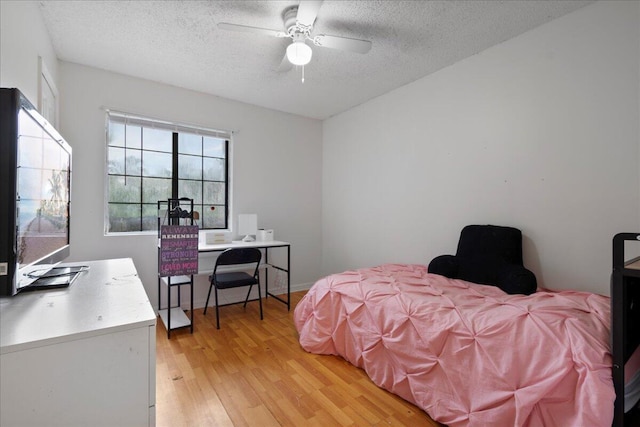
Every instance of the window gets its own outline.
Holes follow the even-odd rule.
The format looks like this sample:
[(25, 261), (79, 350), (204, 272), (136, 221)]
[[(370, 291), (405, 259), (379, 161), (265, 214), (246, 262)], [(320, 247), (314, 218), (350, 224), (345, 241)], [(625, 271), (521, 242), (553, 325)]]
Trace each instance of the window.
[(157, 201), (185, 197), (194, 199), (194, 210), (199, 213), (199, 226), (204, 229), (228, 229), (229, 203), (229, 174), (230, 132), (218, 131), (163, 122), (109, 111), (107, 117), (107, 195), (105, 229), (106, 233), (132, 232), (157, 230)]

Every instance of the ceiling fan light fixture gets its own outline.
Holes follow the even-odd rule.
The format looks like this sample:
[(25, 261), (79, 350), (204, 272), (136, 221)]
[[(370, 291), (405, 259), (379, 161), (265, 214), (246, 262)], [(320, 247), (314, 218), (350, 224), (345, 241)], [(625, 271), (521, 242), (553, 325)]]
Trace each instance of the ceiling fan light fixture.
[(287, 47), (286, 54), (287, 58), (292, 64), (300, 66), (306, 65), (310, 62), (312, 55), (312, 51), (311, 47), (307, 45), (304, 41), (295, 41)]

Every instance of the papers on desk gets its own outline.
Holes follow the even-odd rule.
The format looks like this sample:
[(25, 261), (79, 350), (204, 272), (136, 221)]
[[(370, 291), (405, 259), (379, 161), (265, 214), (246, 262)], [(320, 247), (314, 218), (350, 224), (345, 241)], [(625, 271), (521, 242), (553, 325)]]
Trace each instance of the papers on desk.
[(206, 245), (217, 244), (231, 243), (231, 232), (205, 232), (205, 241)]

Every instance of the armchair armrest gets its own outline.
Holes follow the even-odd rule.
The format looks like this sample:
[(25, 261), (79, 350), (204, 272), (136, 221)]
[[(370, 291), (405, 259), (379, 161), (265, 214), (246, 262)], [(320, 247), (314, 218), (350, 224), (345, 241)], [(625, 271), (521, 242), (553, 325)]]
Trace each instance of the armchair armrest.
[(505, 265), (499, 269), (497, 277), (497, 286), (507, 293), (510, 294), (523, 294), (528, 295), (536, 292), (537, 286), (537, 281), (535, 275), (529, 270), (522, 266), (512, 265)]
[(459, 263), (457, 257), (453, 255), (442, 255), (435, 258), (429, 263), (427, 272), (440, 275), (451, 278), (457, 278), (459, 271)]

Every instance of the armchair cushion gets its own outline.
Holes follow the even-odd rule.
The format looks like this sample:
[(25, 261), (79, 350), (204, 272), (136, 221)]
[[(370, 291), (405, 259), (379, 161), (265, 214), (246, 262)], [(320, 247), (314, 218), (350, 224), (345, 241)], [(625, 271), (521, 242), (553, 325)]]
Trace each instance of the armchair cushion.
[(470, 225), (463, 228), (461, 233), (456, 255), (445, 255), (434, 258), (428, 266), (428, 272), (477, 283), (497, 286), (506, 292), (512, 294), (530, 294), (536, 291), (537, 285), (535, 275), (523, 266), (522, 255), (522, 234), (517, 228), (488, 225)]

